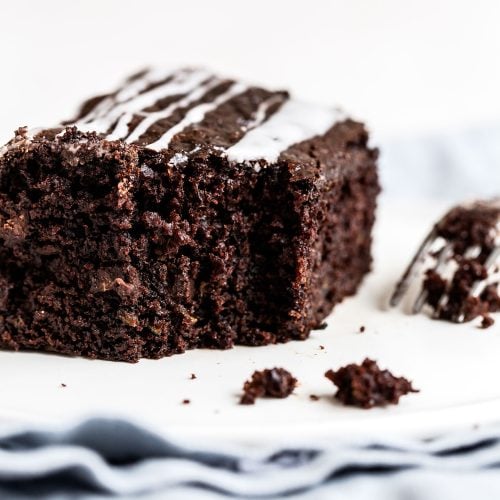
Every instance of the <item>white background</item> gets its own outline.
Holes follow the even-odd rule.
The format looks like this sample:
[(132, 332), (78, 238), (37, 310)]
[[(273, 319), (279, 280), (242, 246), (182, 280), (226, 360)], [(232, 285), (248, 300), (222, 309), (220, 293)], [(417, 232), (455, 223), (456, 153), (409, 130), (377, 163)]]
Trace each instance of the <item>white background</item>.
[(500, 28), (500, 1), (425, 0), (413, 1), (391, 0), (250, 0), (184, 0), (170, 1), (148, 0), (25, 0), (0, 3), (0, 142), (6, 140), (14, 128), (21, 125), (49, 125), (71, 115), (77, 103), (85, 97), (111, 88), (127, 73), (147, 64), (203, 64), (225, 73), (272, 86), (289, 88), (303, 98), (341, 105), (355, 116), (365, 120), (379, 137), (390, 138), (421, 133), (446, 132), (496, 122), (500, 116)]

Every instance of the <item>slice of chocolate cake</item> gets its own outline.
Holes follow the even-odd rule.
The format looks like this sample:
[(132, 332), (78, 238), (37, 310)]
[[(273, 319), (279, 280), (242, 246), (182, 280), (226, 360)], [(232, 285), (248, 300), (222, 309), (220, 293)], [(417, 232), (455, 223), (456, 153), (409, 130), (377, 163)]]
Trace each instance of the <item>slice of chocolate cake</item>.
[(30, 132), (22, 127), (0, 153), (0, 347), (15, 349), (26, 348), (133, 362), (142, 357), (157, 358), (197, 347), (230, 348), (234, 343), (257, 345), (306, 338), (340, 300), (354, 293), (371, 263), (370, 248), (376, 196), (379, 190), (376, 167), (377, 150), (369, 149), (364, 125), (343, 117), (337, 110), (292, 100), (285, 91), (273, 92), (215, 76), (204, 70), (183, 69), (175, 72), (145, 71), (130, 77), (118, 91), (86, 101), (74, 121), (52, 128)]

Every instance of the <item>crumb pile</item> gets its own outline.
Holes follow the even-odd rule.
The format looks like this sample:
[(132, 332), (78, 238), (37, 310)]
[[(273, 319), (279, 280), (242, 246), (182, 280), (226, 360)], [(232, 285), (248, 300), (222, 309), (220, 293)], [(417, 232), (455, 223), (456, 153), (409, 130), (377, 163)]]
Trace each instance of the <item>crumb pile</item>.
[(245, 382), (243, 389), (243, 394), (240, 400), (240, 404), (249, 405), (254, 404), (257, 398), (265, 397), (278, 398), (286, 398), (291, 394), (297, 385), (297, 379), (293, 377), (291, 373), (282, 368), (273, 368), (254, 372), (251, 378)]
[(418, 392), (406, 378), (402, 377), (395, 377), (389, 370), (381, 370), (375, 361), (366, 358), (361, 365), (355, 364), (350, 364), (341, 368), (337, 371), (329, 370), (324, 375), (337, 386), (338, 390), (334, 397), (346, 405), (355, 406), (367, 409), (377, 406), (384, 406), (388, 404), (398, 404), (400, 397), (412, 392)]

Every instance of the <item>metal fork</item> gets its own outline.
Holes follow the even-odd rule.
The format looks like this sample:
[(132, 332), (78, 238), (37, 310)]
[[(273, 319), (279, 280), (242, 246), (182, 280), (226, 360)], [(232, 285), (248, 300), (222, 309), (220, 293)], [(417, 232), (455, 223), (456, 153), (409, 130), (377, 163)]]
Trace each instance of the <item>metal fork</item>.
[[(491, 232), (489, 236), (490, 243), (486, 250), (490, 252), (486, 258), (482, 257), (482, 263), (488, 276), (484, 279), (477, 280), (472, 284), (469, 294), (473, 297), (480, 297), (486, 286), (500, 280), (498, 269), (500, 262), (500, 197), (492, 200), (475, 202), (454, 207), (445, 214), (434, 226), (422, 243), (395, 288), (390, 300), (390, 305), (394, 307), (400, 303), (416, 279), (424, 276), (423, 267), (430, 256), (436, 261), (432, 269), (441, 277), (453, 278), (453, 269), (457, 266), (455, 258), (459, 256), (469, 259), (479, 259), (485, 249), (478, 245), (472, 245), (459, 252), (454, 249), (455, 242), (443, 236), (440, 229), (448, 218), (457, 213), (461, 213), (465, 216), (475, 213), (479, 210), (488, 211), (491, 215)], [(413, 314), (420, 312), (426, 303), (428, 296), (427, 290), (423, 286), (412, 305), (411, 310)], [(446, 290), (441, 297), (435, 311), (436, 316), (447, 303), (449, 297)], [(460, 313), (454, 320), (461, 323), (466, 319), (464, 313)]]

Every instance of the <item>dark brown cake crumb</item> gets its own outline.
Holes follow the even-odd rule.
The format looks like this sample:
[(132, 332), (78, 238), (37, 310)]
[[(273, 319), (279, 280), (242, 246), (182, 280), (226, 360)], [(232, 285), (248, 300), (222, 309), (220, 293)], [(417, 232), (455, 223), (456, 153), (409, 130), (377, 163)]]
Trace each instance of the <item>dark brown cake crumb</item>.
[(456, 320), (462, 314), (465, 321), (469, 321), (487, 312), (488, 310), (488, 305), (476, 297), (470, 295), (472, 287), (477, 280), (484, 280), (487, 276), (487, 272), (485, 267), (480, 263), (471, 259), (460, 259), (458, 268), (453, 277), (448, 290), (448, 299), (445, 306), (438, 311), (438, 315), (442, 319)]
[(61, 387), (64, 388), (68, 387), (67, 386), (65, 383), (61, 383)]
[(319, 346), (320, 350), (324, 350), (326, 348), (322, 345)]
[(481, 328), (485, 329), (491, 327), (494, 323), (495, 322), (493, 318), (492, 317), (488, 315), (484, 315), (482, 319), (481, 326)]
[(482, 301), (487, 303), (489, 312), (500, 312), (500, 296), (498, 292), (499, 283), (495, 283), (497, 284), (492, 284), (486, 287), (480, 297)]
[(412, 392), (419, 392), (412, 387), (412, 383), (403, 377), (395, 377), (389, 370), (381, 370), (375, 361), (366, 358), (361, 365), (355, 364), (350, 364), (343, 367), (336, 371), (328, 370), (324, 375), (337, 386), (338, 390), (334, 396), (345, 405), (354, 406), (367, 409), (377, 406), (383, 406), (387, 404), (398, 404), (400, 397)]
[(360, 325), (359, 331), (360, 333), (364, 333), (365, 331), (365, 327), (363, 324), (361, 327)]
[(427, 293), (427, 303), (432, 307), (436, 309), (438, 305), (441, 298), (445, 292), (447, 287), (447, 281), (442, 278), (435, 270), (429, 269), (426, 273), (424, 281), (423, 286)]
[(314, 394), (311, 394), (309, 397), (311, 401), (317, 401), (321, 398), (320, 397)]
[(191, 401), (188, 399), (184, 399), (182, 402), (183, 405), (187, 405), (190, 404)]
[(191, 372), (190, 379), (191, 380), (197, 379), (197, 378), (196, 374), (192, 373)]
[(327, 328), (328, 324), (326, 322), (322, 322), (322, 323), (318, 325), (315, 329), (316, 330), (323, 330)]
[(255, 371), (250, 379), (246, 381), (243, 387), (243, 395), (241, 396), (240, 403), (246, 405), (254, 404), (256, 399), (260, 397), (285, 398), (291, 394), (297, 385), (297, 380), (286, 370), (282, 368), (275, 368), (259, 371)]

